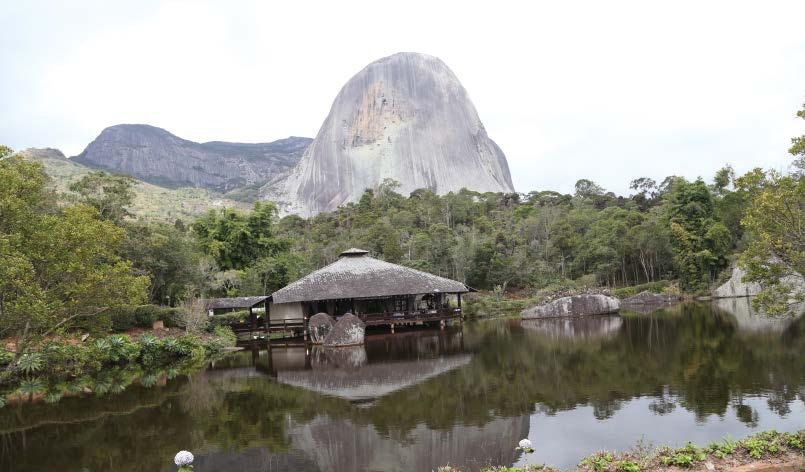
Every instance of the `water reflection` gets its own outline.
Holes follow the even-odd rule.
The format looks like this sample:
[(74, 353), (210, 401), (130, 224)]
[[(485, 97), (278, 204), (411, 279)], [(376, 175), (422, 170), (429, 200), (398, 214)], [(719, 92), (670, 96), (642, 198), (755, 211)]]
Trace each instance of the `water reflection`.
[(622, 317), (615, 315), (614, 316), (606, 315), (589, 318), (561, 318), (539, 319), (530, 319), (521, 321), (521, 326), (526, 329), (536, 331), (555, 339), (587, 339), (607, 337), (618, 332), (622, 326), (623, 322)]
[[(557, 323), (522, 323), (518, 320), (465, 323), (463, 329), (407, 332), (370, 338), (365, 347), (339, 353), (295, 347), (249, 350), (215, 363), (206, 371), (173, 379), (155, 388), (130, 387), (118, 395), (99, 398), (69, 398), (54, 406), (34, 404), (0, 410), (0, 471), (67, 470), (103, 470), (136, 471), (171, 470), (171, 457), (180, 448), (196, 452), (198, 470), (302, 470), (429, 470), (446, 463), (478, 469), (486, 463), (512, 465), (528, 459), (568, 467), (595, 449), (626, 449), (642, 438), (656, 444), (716, 440), (727, 434), (743, 436), (757, 428), (800, 429), (805, 418), (805, 366), (801, 354), (805, 345), (805, 324), (801, 319), (770, 322), (734, 311), (741, 305), (678, 304), (647, 315), (624, 312), (623, 316), (561, 321)], [(521, 437), (531, 438), (537, 454), (521, 458), (512, 448)]]

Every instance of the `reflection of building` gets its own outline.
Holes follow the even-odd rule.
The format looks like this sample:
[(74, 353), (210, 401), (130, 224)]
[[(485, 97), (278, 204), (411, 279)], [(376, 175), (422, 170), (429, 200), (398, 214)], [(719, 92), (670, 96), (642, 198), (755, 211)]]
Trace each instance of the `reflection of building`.
[[(334, 396), (353, 401), (374, 399), (417, 384), (467, 364), (471, 359), (471, 355), (465, 354), (429, 359), (407, 361), (387, 362), (350, 367), (345, 364), (352, 362), (365, 362), (365, 350), (361, 345), (353, 348), (322, 349), (317, 357), (325, 359), (312, 363), (312, 370), (281, 371), (277, 372), (277, 380), (282, 383), (302, 388), (322, 394)], [(344, 355), (346, 349), (352, 349), (345, 360), (333, 360), (333, 357)]]
[(574, 339), (588, 339), (604, 337), (614, 334), (620, 329), (623, 324), (623, 320), (618, 316), (589, 316), (587, 317), (536, 319), (521, 320), (521, 326), (525, 329), (542, 333), (553, 338)]
[(239, 375), (248, 377), (267, 374), (282, 383), (318, 393), (337, 397), (352, 401), (362, 401), (378, 398), (425, 381), (469, 363), (472, 355), (464, 352), (463, 345), (463, 331), (458, 327), (444, 330), (419, 330), (400, 333), (396, 335), (380, 334), (366, 336), (365, 345), (339, 348), (329, 348), (302, 345), (259, 350), (258, 345), (251, 350), (230, 356), (226, 363), (219, 362), (213, 367), (222, 372), (218, 375)]

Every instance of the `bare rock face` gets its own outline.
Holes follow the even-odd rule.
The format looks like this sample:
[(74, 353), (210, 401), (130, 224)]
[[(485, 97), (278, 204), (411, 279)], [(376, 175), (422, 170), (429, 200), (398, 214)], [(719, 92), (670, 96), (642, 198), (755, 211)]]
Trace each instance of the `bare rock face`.
[(285, 213), (295, 213), (305, 216), (334, 209), (341, 204), (357, 201), (366, 188), (374, 189), (387, 178), (401, 183), (398, 192), (405, 195), (416, 189), (425, 188), (442, 195), (463, 188), (483, 192), (514, 192), (513, 186), (505, 155), (488, 136), (466, 91), (449, 68), (439, 58), (415, 53), (399, 53), (371, 63), (348, 81), (338, 94), (316, 138), (287, 179), (273, 182), (261, 189), (261, 197), (278, 202)]
[(620, 303), (617, 298), (607, 296), (599, 294), (581, 294), (561, 298), (549, 303), (535, 306), (521, 311), (522, 319), (543, 318), (569, 316), (578, 316), (597, 315), (615, 313), (619, 312)]
[(365, 329), (365, 325), (357, 316), (350, 314), (346, 314), (337, 321), (325, 338), (323, 343), (325, 347), (337, 347), (362, 345), (364, 343)]
[(318, 313), (310, 318), (308, 322), (308, 326), (310, 338), (313, 344), (322, 344), (324, 340), (331, 330), (335, 322), (331, 316), (326, 313)]
[(745, 270), (735, 265), (729, 280), (714, 290), (712, 296), (716, 298), (750, 297), (756, 295), (760, 292), (761, 288), (759, 284), (752, 282), (745, 283), (742, 280), (746, 274)]
[(259, 186), (294, 167), (311, 141), (307, 138), (292, 137), (274, 142), (253, 144), (218, 142), (197, 143), (180, 138), (163, 129), (147, 125), (133, 124), (124, 124), (108, 127), (80, 154), (71, 160), (89, 166), (134, 177), (154, 184), (172, 187), (186, 186), (207, 188), (219, 191), (227, 191), (240, 187), (252, 185)]

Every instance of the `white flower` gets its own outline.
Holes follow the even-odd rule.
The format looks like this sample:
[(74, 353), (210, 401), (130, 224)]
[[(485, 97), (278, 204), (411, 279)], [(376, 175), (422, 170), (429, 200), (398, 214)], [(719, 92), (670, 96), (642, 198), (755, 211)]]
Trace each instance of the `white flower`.
[(523, 439), (519, 441), (518, 446), (519, 449), (526, 450), (533, 449), (531, 441), (528, 439)]
[(192, 464), (194, 458), (192, 453), (188, 451), (183, 451), (178, 452), (175, 456), (174, 461), (177, 466), (184, 466)]

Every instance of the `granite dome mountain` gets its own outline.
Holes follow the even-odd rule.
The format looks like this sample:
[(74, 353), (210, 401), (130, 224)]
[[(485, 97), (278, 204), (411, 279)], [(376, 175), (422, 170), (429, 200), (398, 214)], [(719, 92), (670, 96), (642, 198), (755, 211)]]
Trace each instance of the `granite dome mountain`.
[(77, 156), (70, 161), (94, 168), (127, 175), (164, 187), (193, 187), (211, 190), (241, 201), (264, 199), (277, 202), (282, 213), (306, 216), (335, 209), (340, 205), (358, 200), (365, 190), (376, 188), (387, 178), (399, 182), (398, 192), (404, 195), (422, 187), (443, 195), (463, 188), (483, 192), (514, 192), (507, 161), (502, 151), (488, 135), (467, 92), (447, 65), (436, 57), (415, 53), (398, 53), (371, 63), (349, 80), (339, 92), (315, 139), (292, 137), (272, 142), (251, 144), (215, 141), (199, 143), (180, 138), (163, 129), (143, 124), (122, 124), (108, 127)]
[(415, 53), (398, 53), (371, 63), (349, 80), (341, 89), (315, 139), (287, 178), (274, 180), (261, 189), (261, 197), (279, 202), (282, 212), (309, 215), (332, 210), (342, 204), (357, 200), (366, 188), (376, 188), (385, 178), (400, 182), (399, 192), (405, 195), (418, 188), (426, 188), (442, 194), (466, 188), (477, 191), (514, 192), (506, 157), (495, 142), (489, 138), (465, 89), (447, 65), (436, 57)]
[(143, 124), (122, 124), (107, 128), (77, 156), (71, 158), (76, 162), (92, 167), (128, 175), (155, 184), (170, 187), (199, 187), (224, 192), (246, 186), (259, 186), (296, 165), (304, 151), (311, 142), (310, 138), (291, 137), (273, 142), (252, 144), (215, 141), (199, 143), (180, 138), (163, 129)]

